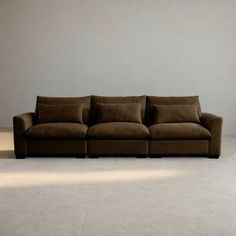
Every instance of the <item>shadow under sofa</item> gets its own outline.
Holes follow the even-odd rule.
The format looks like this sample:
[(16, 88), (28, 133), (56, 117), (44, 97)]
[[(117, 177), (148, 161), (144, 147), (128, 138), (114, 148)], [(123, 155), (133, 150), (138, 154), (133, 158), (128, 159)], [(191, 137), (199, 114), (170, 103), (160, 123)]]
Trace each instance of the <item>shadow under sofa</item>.
[[(16, 158), (23, 158), (33, 156), (69, 156), (84, 157), (87, 155), (92, 158), (103, 156), (134, 156), (138, 157), (187, 156), (205, 156), (211, 158), (219, 158), (221, 151), (221, 141), (222, 117), (207, 113), (202, 113), (201, 110), (198, 96), (182, 97), (135, 96), (121, 97), (90, 96), (82, 97), (46, 97), (38, 96), (37, 99), (35, 112), (18, 115), (13, 118), (14, 132), (14, 141)], [(186, 109), (189, 114), (196, 110), (196, 115), (197, 122), (169, 122), (178, 117), (178, 109), (175, 117), (166, 115), (167, 123), (159, 119), (161, 116), (161, 110), (156, 111), (155, 105), (159, 109), (163, 109), (168, 112), (173, 108)], [(79, 122), (61, 122), (59, 115), (68, 113), (68, 106), (74, 109), (76, 104), (81, 107), (81, 116)], [(46, 116), (46, 122), (39, 122), (39, 115), (41, 107), (54, 110), (58, 113), (51, 114), (52, 118), (57, 114), (55, 122), (48, 121)], [(98, 109), (103, 109), (107, 112), (103, 113)], [(46, 110), (49, 115), (52, 110)], [(115, 114), (120, 109), (121, 113)], [(153, 120), (157, 115), (157, 121)], [(123, 117), (118, 116), (122, 113)]]

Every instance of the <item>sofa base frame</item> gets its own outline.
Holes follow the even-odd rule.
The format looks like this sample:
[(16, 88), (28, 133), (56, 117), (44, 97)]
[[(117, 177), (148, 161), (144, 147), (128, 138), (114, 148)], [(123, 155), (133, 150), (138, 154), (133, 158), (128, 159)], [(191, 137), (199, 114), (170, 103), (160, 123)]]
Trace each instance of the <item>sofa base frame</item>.
[(208, 158), (211, 159), (219, 159), (220, 155), (209, 155)]
[(25, 159), (26, 157), (26, 155), (24, 154), (15, 154), (17, 160), (18, 159)]
[(76, 158), (81, 159), (87, 158), (86, 157), (86, 155), (76, 155)]
[(143, 156), (148, 156), (148, 140), (88, 140), (88, 153), (89, 157), (96, 158), (96, 156), (105, 156), (103, 157), (110, 156), (119, 156), (117, 157), (123, 156), (127, 157), (132, 156), (130, 157)]
[[(219, 154), (213, 155), (168, 155), (164, 154), (162, 155), (156, 154), (158, 155), (136, 155), (136, 158), (148, 158), (146, 157), (155, 158), (173, 157), (207, 157), (210, 159), (219, 159), (220, 155)], [(60, 157), (58, 156), (65, 157), (74, 157), (79, 159), (83, 159), (87, 157), (88, 156), (83, 154), (79, 155), (59, 155), (61, 154), (55, 155), (44, 155), (46, 154), (38, 155), (33, 155), (27, 154), (29, 155), (23, 154), (15, 154), (16, 159), (24, 159), (27, 157)], [(108, 157), (112, 155), (89, 155), (88, 157), (92, 159), (96, 159), (100, 157)], [(122, 155), (116, 155), (116, 157), (122, 157)], [(135, 155), (133, 155), (129, 157), (135, 157)]]

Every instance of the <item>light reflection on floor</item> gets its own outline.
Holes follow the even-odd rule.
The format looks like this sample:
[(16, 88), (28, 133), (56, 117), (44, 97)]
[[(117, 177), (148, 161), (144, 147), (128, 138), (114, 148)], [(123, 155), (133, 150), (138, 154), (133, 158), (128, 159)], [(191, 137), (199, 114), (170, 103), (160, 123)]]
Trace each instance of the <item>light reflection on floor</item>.
[(0, 151), (10, 151), (14, 150), (13, 141), (13, 134), (12, 130), (8, 129), (1, 129), (0, 132)]
[(74, 172), (64, 172), (30, 171), (9, 171), (6, 173), (0, 173), (0, 188), (28, 187), (44, 186), (57, 185), (84, 184), (108, 183), (119, 182), (130, 182), (134, 181), (155, 180), (167, 179), (172, 178), (176, 178), (182, 176), (183, 174), (182, 172), (174, 169), (143, 169), (139, 170), (122, 170), (100, 171)]

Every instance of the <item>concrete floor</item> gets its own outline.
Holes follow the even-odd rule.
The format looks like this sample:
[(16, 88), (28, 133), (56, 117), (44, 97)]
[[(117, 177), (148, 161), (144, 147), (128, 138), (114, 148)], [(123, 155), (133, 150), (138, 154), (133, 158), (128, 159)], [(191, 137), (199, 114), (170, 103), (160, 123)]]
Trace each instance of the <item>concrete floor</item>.
[(30, 158), (22, 160), (16, 160), (13, 155), (12, 132), (1, 130), (0, 135), (0, 236), (7, 236), (122, 236), (222, 236), (236, 236), (236, 136), (223, 137), (222, 157), (218, 160), (213, 160), (205, 158), (173, 158), (151, 159), (121, 158), (82, 159), (68, 158)]

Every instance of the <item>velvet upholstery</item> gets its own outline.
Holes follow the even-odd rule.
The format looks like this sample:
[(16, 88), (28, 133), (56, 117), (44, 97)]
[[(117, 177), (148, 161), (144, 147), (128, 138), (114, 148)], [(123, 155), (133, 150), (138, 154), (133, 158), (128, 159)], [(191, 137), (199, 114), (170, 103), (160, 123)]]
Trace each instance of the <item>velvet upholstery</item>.
[[(201, 113), (200, 105), (198, 96), (188, 97), (162, 97), (148, 96), (112, 97), (93, 96), (68, 98), (58, 97), (41, 97), (37, 97), (36, 113), (27, 113), (15, 116), (13, 119), (14, 131), (14, 142), (16, 158), (23, 158), (27, 156), (83, 156), (87, 154), (94, 156), (165, 156), (194, 156), (203, 155), (212, 158), (218, 158), (221, 152), (222, 118), (213, 114)], [(107, 104), (128, 104), (137, 103), (141, 104), (141, 116), (143, 124), (127, 122), (110, 122), (95, 124), (96, 112), (96, 107), (98, 103)], [(83, 120), (85, 124), (75, 123), (46, 123), (38, 124), (38, 108), (40, 104), (57, 105), (65, 105), (74, 104), (83, 106)], [(198, 117), (200, 118), (200, 124), (188, 122), (152, 124), (154, 120), (153, 107), (155, 105), (193, 105), (197, 106)]]
[(153, 125), (149, 127), (150, 135), (150, 139), (153, 140), (184, 140), (189, 139), (193, 140), (204, 139), (210, 139), (211, 135), (209, 131), (207, 129), (200, 125), (195, 123), (161, 123), (163, 124), (159, 124)]
[(144, 96), (126, 96), (120, 97), (122, 96), (116, 97), (117, 96), (112, 97), (106, 96), (92, 96), (91, 101), (91, 108), (92, 112), (91, 113), (92, 119), (92, 123), (95, 123), (96, 121), (96, 115), (97, 109), (96, 111), (96, 106), (98, 103), (107, 104), (119, 104), (140, 103), (141, 105), (141, 115), (143, 123), (145, 120), (145, 115), (146, 101), (146, 97)]
[(88, 138), (91, 139), (126, 139), (130, 140), (141, 139), (148, 139), (149, 135), (149, 132), (147, 127), (141, 124), (136, 123), (120, 122), (108, 122), (110, 123), (105, 123), (97, 124), (93, 126), (90, 127), (88, 131)]
[(26, 137), (32, 139), (85, 139), (87, 131), (87, 127), (85, 124), (73, 123), (44, 123), (42, 124), (38, 124), (29, 128), (25, 133)]
[(154, 157), (157, 156), (196, 156), (200, 156), (205, 155), (203, 156), (208, 156), (209, 140), (150, 140), (149, 147), (149, 155)]
[(62, 122), (83, 123), (83, 107), (79, 104), (62, 104), (56, 105), (42, 104), (38, 104), (38, 123), (53, 123)]
[(103, 104), (97, 103), (96, 112), (96, 123), (113, 122), (125, 122), (142, 123), (141, 114), (141, 104), (139, 103), (116, 104)]
[(213, 114), (207, 113), (202, 113), (201, 121), (202, 125), (208, 129), (211, 134), (211, 137), (209, 145), (209, 155), (212, 156), (219, 156), (221, 152), (221, 147), (222, 129), (223, 119), (220, 117)]
[(27, 149), (28, 153), (27, 156), (58, 156), (56, 157), (65, 156), (72, 156), (74, 157), (83, 155), (84, 157), (87, 153), (87, 142), (86, 140), (64, 139), (28, 139), (27, 142)]
[(199, 98), (198, 96), (190, 96), (176, 97), (172, 97), (154, 96), (147, 96), (146, 107), (146, 121), (148, 125), (150, 125), (154, 123), (153, 119), (154, 117), (153, 105), (196, 105), (199, 117), (201, 117), (201, 109), (200, 105)]
[(25, 136), (24, 135), (25, 131), (29, 128), (33, 126), (35, 118), (35, 113), (31, 113), (33, 112), (29, 113), (26, 113), (19, 115), (13, 117), (14, 136), (14, 147), (15, 155), (18, 156), (23, 156), (27, 154), (27, 141)]
[(200, 121), (197, 110), (197, 106), (195, 105), (153, 105), (154, 113), (154, 122), (155, 124), (166, 123), (181, 123), (185, 122), (200, 123)]
[(88, 155), (91, 156), (143, 156), (147, 156), (148, 154), (148, 140), (109, 140), (90, 140), (89, 138), (88, 143)]
[(49, 104), (53, 105), (72, 104), (78, 104), (82, 106), (83, 108), (83, 123), (84, 123), (88, 124), (90, 120), (90, 112), (91, 100), (91, 96), (77, 97), (53, 97), (37, 96), (36, 107), (35, 111), (38, 116), (38, 104)]

